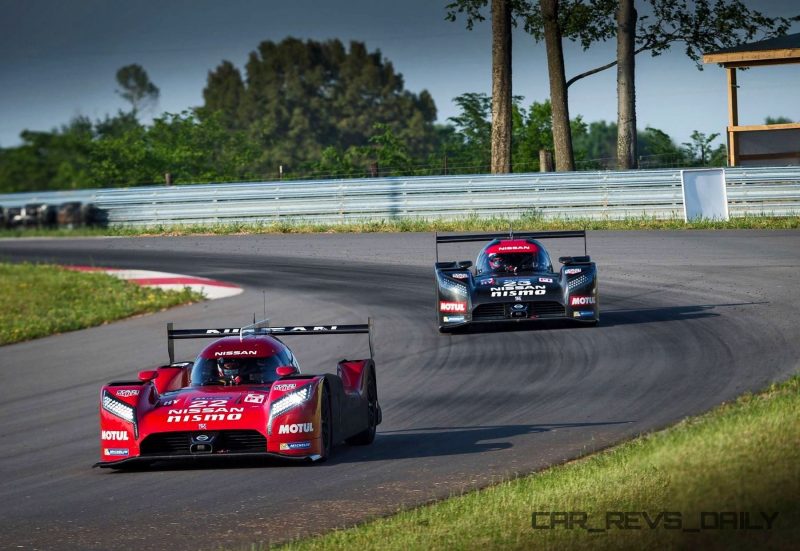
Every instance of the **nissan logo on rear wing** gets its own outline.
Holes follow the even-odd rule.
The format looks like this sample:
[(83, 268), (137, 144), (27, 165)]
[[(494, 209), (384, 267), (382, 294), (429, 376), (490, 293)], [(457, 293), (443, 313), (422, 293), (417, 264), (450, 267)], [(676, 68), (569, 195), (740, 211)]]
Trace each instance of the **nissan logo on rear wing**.
[(168, 348), (170, 363), (174, 363), (174, 340), (205, 338), (219, 338), (229, 336), (239, 336), (240, 340), (248, 336), (271, 335), (295, 335), (348, 334), (367, 333), (369, 337), (370, 358), (373, 356), (372, 321), (370, 317), (367, 324), (327, 325), (322, 326), (310, 325), (270, 327), (268, 319), (259, 321), (250, 325), (238, 328), (209, 328), (187, 329), (175, 329), (171, 321), (167, 325)]

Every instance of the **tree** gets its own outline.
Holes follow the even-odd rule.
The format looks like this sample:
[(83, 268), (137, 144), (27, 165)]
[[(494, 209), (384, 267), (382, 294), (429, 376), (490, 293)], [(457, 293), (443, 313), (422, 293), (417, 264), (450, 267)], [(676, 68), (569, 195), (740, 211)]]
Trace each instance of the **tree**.
[(558, 18), (559, 0), (540, 0), (540, 6), (544, 39), (546, 47), (551, 100), (553, 116), (553, 135), (556, 171), (574, 171), (574, 158), (569, 123), (569, 116), (567, 90), (563, 57), (561, 25)]
[[(702, 52), (733, 46), (754, 39), (760, 32), (766, 37), (784, 35), (792, 22), (800, 20), (800, 16), (792, 18), (770, 18), (757, 11), (748, 9), (740, 0), (647, 0), (648, 7), (638, 14), (633, 0), (564, 0), (558, 4), (558, 20), (564, 37), (581, 43), (584, 49), (590, 48), (592, 44), (609, 39), (616, 34), (618, 41), (617, 57), (611, 62), (579, 74), (567, 80), (567, 88), (579, 80), (617, 65), (624, 81), (619, 87), (618, 139), (619, 167), (635, 166), (635, 72), (634, 55), (648, 51), (655, 57), (670, 49), (673, 44), (681, 42), (685, 45), (685, 53), (702, 69), (700, 59)], [(526, 30), (538, 40), (543, 40), (544, 23), (541, 11), (534, 9), (526, 17)], [(635, 49), (630, 45), (630, 31), (635, 26)]]
[(685, 151), (676, 145), (670, 136), (658, 129), (647, 126), (643, 132), (637, 132), (639, 158), (637, 164), (640, 168), (654, 168), (668, 166), (682, 166), (685, 162), (686, 155)]
[(617, 69), (617, 85), (618, 113), (617, 126), (618, 130), (617, 145), (617, 168), (622, 169), (631, 169), (637, 167), (637, 147), (636, 124), (635, 91), (635, 41), (636, 11), (634, 7), (634, 0), (620, 0), (617, 10), (617, 57), (619, 61)]
[[(511, 173), (512, 146), (512, 36), (511, 31), (516, 22), (516, 16), (526, 5), (526, 0), (492, 0), (491, 6), (492, 28), (492, 82), (491, 171), (495, 173)], [(472, 30), (475, 23), (486, 19), (481, 10), (486, 7), (488, 0), (456, 0), (446, 5), (447, 12), (446, 19), (454, 22), (459, 14), (466, 14), (466, 29)]]
[(302, 171), (315, 167), (325, 150), (331, 146), (337, 151), (347, 151), (351, 146), (364, 147), (373, 135), (375, 122), (389, 125), (393, 134), (407, 145), (409, 156), (424, 156), (435, 150), (435, 132), (436, 106), (427, 90), (416, 95), (404, 89), (403, 77), (379, 51), (370, 52), (364, 43), (352, 41), (347, 49), (338, 39), (322, 42), (301, 40), (289, 37), (278, 43), (264, 41), (250, 54), (244, 69), (245, 79), (231, 63), (225, 62), (210, 73), (204, 93), (205, 104), (198, 111), (201, 119), (219, 111), (227, 128), (244, 130), (263, 152), (252, 168), (256, 172), (273, 173), (280, 164), (287, 171)]
[(769, 116), (765, 118), (765, 124), (769, 125), (778, 124), (782, 124), (793, 123), (792, 119), (783, 116), (773, 117)]
[(455, 134), (451, 150), (457, 166), (466, 168), (468, 172), (481, 172), (491, 167), (491, 140), (492, 124), (490, 119), (491, 111), (491, 100), (486, 94), (478, 93), (465, 93), (453, 99), (460, 109), (460, 115), (447, 119), (455, 125)]
[(222, 120), (229, 129), (237, 129), (241, 127), (238, 111), (245, 89), (240, 71), (230, 62), (226, 60), (213, 71), (209, 72), (206, 86), (203, 90), (204, 109), (211, 113), (219, 112)]
[(116, 79), (121, 89), (116, 91), (122, 98), (131, 103), (132, 109), (134, 113), (138, 113), (144, 108), (153, 108), (157, 102), (160, 92), (158, 88), (151, 82), (146, 72), (141, 65), (136, 64), (132, 64), (120, 68), (116, 74)]
[(509, 0), (492, 0), (492, 153), (492, 160), (491, 165), (492, 173), (511, 173), (512, 145), (512, 63), (511, 6)]
[(710, 158), (710, 154), (712, 150), (711, 143), (719, 136), (719, 132), (707, 135), (696, 130), (695, 129), (690, 136), (691, 142), (684, 142), (683, 145), (691, 160), (699, 164), (699, 166), (706, 166)]

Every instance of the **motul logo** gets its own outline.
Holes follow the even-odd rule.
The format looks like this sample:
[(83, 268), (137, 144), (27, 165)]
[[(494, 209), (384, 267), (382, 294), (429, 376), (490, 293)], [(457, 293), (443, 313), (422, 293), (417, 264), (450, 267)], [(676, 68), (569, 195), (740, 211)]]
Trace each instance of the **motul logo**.
[(462, 302), (452, 302), (440, 301), (440, 312), (451, 312), (466, 313), (466, 303)]
[(215, 356), (236, 356), (253, 355), (257, 355), (257, 351), (253, 350), (229, 350), (227, 351), (221, 351), (215, 352)]
[(107, 441), (128, 441), (129, 439), (128, 432), (124, 431), (102, 430), (101, 433), (101, 439)]
[(570, 299), (570, 306), (574, 306), (595, 305), (595, 297), (591, 296), (572, 296)]
[(281, 434), (289, 434), (308, 433), (313, 432), (313, 423), (303, 423), (299, 424), (280, 425), (278, 433)]

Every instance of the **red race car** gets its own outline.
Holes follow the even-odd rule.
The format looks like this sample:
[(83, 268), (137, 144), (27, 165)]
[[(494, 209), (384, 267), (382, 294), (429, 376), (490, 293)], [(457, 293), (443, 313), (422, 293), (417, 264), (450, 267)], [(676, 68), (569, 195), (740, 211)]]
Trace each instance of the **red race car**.
[[(377, 395), (375, 366), (372, 357), (371, 323), (356, 325), (269, 327), (266, 321), (242, 328), (206, 329), (175, 329), (168, 323), (169, 365), (140, 372), (138, 381), (110, 382), (102, 388), (100, 399), (100, 461), (95, 466), (120, 469), (163, 461), (218, 457), (270, 456), (288, 459), (323, 461), (330, 456), (332, 445), (343, 440), (354, 445), (371, 444), (382, 417)], [(336, 374), (302, 375), (293, 353), (277, 336), (346, 334), (369, 333), (370, 359), (339, 361)], [(214, 342), (204, 348), (194, 362), (174, 362), (174, 339), (215, 338)]]

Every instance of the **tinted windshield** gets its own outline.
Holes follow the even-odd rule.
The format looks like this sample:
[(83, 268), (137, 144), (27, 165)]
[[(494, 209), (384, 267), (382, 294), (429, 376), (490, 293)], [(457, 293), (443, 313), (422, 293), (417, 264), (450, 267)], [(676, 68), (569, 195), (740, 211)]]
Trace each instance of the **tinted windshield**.
[(278, 366), (293, 364), (291, 359), (283, 354), (277, 354), (266, 358), (214, 358), (210, 359), (199, 358), (193, 366), (191, 377), (191, 386), (198, 386), (220, 384), (265, 384), (273, 382), (279, 378), (275, 371)]
[(549, 260), (546, 254), (540, 249), (535, 252), (486, 254), (482, 253), (479, 258), (476, 266), (478, 273), (497, 275), (512, 274), (516, 274), (528, 272), (541, 272), (550, 270)]

